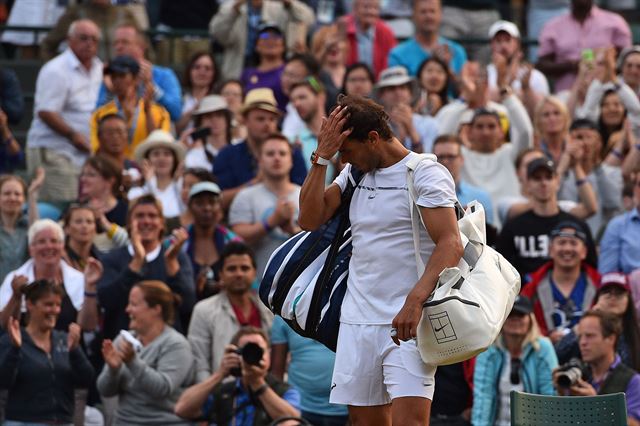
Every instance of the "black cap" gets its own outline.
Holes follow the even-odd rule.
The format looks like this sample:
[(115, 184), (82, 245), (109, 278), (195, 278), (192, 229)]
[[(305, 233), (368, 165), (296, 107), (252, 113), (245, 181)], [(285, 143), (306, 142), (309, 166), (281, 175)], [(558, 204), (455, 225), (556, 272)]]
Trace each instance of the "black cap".
[(267, 31), (271, 31), (276, 32), (281, 35), (283, 35), (283, 33), (280, 27), (276, 24), (272, 22), (261, 22), (258, 28), (258, 34), (260, 34)]
[(515, 300), (512, 310), (512, 312), (515, 312), (526, 315), (533, 312), (533, 305), (530, 299), (526, 296), (518, 295)]
[(500, 115), (494, 110), (486, 108), (478, 108), (474, 110), (474, 111), (471, 123), (474, 123), (477, 118), (481, 116), (491, 116), (495, 117), (498, 122), (500, 122)]
[(554, 227), (550, 233), (550, 237), (552, 240), (557, 237), (571, 237), (579, 239), (586, 244), (586, 234), (583, 227), (579, 223), (569, 220), (561, 222)]
[(579, 129), (590, 129), (599, 132), (599, 127), (597, 123), (589, 119), (583, 118), (579, 119), (577, 119), (573, 121), (570, 127), (570, 131), (576, 130)]
[(138, 73), (140, 68), (138, 62), (134, 58), (130, 56), (122, 55), (123, 56), (118, 56), (110, 61), (104, 71), (105, 74), (118, 73), (122, 74), (129, 73), (133, 74), (135, 77)]
[(544, 169), (548, 171), (552, 174), (555, 174), (555, 166), (552, 160), (546, 158), (542, 157), (541, 158), (537, 158), (528, 163), (527, 170), (527, 177), (532, 176), (537, 170)]

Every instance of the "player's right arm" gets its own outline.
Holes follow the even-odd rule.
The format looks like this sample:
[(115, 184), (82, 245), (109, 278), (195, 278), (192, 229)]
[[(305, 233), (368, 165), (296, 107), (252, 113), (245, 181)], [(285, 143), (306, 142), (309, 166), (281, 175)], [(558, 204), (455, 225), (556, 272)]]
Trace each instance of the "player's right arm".
[[(301, 228), (309, 231), (317, 229), (332, 216), (340, 204), (341, 196), (340, 187), (334, 183), (325, 189), (325, 181), (327, 169), (327, 165), (313, 164), (301, 189), (299, 202), (300, 210), (298, 221)], [(328, 118), (324, 118), (318, 137), (318, 147), (315, 154), (324, 159), (331, 159), (337, 153), (345, 139), (352, 133), (350, 129), (343, 131), (343, 127), (346, 122), (348, 115), (347, 108), (337, 106)]]

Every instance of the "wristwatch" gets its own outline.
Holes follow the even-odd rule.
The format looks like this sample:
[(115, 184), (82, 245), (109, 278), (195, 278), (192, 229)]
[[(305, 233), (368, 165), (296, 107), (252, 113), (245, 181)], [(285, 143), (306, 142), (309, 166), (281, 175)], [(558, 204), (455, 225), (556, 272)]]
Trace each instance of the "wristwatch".
[(319, 165), (324, 166), (328, 166), (331, 162), (331, 161), (322, 157), (321, 157), (314, 151), (311, 155), (310, 160), (312, 165), (316, 164)]

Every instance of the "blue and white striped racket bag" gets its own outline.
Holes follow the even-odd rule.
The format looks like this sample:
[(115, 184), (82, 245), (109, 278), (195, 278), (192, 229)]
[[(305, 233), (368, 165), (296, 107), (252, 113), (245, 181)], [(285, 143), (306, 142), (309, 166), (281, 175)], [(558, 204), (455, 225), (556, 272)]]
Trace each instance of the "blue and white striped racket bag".
[(310, 232), (304, 231), (293, 236), (273, 252), (267, 264), (259, 289), (260, 299), (274, 314), (280, 316), (300, 335), (317, 340), (335, 352), (339, 326), (339, 322), (342, 302), (346, 291), (349, 262), (352, 249), (349, 216), (349, 206), (353, 193), (364, 173), (351, 168), (348, 185), (343, 192), (340, 206), (332, 218), (318, 229)]

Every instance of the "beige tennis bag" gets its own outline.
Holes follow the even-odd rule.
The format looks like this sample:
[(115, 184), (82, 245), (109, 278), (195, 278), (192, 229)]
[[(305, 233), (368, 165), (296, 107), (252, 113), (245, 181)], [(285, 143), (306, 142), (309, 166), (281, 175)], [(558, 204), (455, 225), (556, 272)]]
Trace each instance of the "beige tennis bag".
[[(494, 342), (511, 310), (521, 285), (519, 273), (515, 269), (504, 257), (492, 248), (486, 245), (485, 216), (484, 208), (479, 202), (473, 201), (468, 206), (458, 224), (464, 248), (464, 254), (457, 267), (449, 268), (442, 271), (435, 289), (423, 306), (422, 317), (417, 330), (417, 344), (423, 362), (434, 365), (448, 365), (466, 360), (484, 351)], [(419, 232), (425, 232), (416, 202), (417, 195), (413, 186), (413, 172), (421, 161), (435, 159), (433, 155), (424, 155), (408, 163), (408, 185), (412, 206), (412, 224), (418, 271), (420, 277), (426, 267), (419, 254)]]

